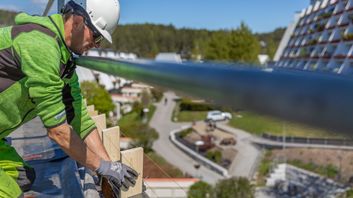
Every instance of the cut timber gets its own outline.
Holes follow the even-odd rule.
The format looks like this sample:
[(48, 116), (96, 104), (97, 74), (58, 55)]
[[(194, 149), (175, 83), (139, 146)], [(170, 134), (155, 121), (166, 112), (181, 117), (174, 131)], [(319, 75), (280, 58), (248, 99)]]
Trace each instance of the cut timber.
[(88, 106), (87, 107), (87, 111), (89, 112), (93, 111), (91, 112), (95, 111), (95, 109), (94, 105), (90, 105)]
[(106, 130), (106, 119), (105, 114), (100, 114), (102, 115), (94, 116), (92, 118), (95, 123), (97, 127), (98, 131), (99, 134), (101, 139), (102, 139), (102, 132), (105, 128)]
[(97, 116), (98, 114), (98, 113), (96, 110), (95, 112), (94, 105), (89, 105), (91, 106), (87, 106), (87, 111), (89, 115), (89, 116), (94, 117), (92, 116)]
[[(112, 161), (120, 161), (120, 129), (117, 125), (116, 127), (105, 129), (102, 132), (102, 138), (103, 144), (109, 156)], [(114, 197), (113, 192), (110, 185), (107, 180), (103, 177), (102, 184), (102, 189), (103, 197)]]
[(104, 129), (102, 134), (103, 138), (102, 137), (103, 144), (109, 156), (112, 161), (119, 161), (120, 159), (120, 129), (118, 126), (107, 129)]
[(121, 154), (122, 163), (127, 165), (134, 169), (134, 170), (138, 172), (138, 179), (136, 180), (136, 184), (134, 187), (130, 187), (128, 191), (127, 192), (121, 191), (121, 198), (126, 198), (141, 194), (142, 192), (142, 188), (143, 162), (143, 149), (144, 148), (140, 147), (138, 148), (122, 151)]
[(88, 111), (89, 116), (94, 117), (92, 116), (97, 116), (98, 115), (98, 111)]

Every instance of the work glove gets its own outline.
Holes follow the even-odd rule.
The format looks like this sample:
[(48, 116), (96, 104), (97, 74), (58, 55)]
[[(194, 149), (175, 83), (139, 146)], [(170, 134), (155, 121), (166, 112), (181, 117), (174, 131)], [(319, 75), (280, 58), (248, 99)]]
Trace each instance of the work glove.
[(101, 162), (100, 166), (96, 171), (98, 174), (106, 178), (111, 186), (113, 191), (115, 195), (119, 195), (120, 193), (120, 189), (124, 191), (127, 191), (129, 187), (134, 186), (136, 182), (137, 176), (138, 178), (138, 173), (134, 170), (126, 165), (119, 162), (118, 161), (112, 162), (101, 160)]

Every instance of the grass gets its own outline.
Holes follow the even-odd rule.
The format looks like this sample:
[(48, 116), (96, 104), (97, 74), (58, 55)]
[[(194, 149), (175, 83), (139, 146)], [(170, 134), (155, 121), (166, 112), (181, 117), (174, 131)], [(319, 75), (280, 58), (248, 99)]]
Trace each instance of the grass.
[[(138, 112), (133, 111), (123, 116), (122, 117), (119, 121), (118, 124), (120, 127), (124, 128), (124, 126), (128, 126), (133, 124), (134, 123), (138, 123), (138, 124), (142, 123), (142, 120)], [(153, 105), (150, 105), (149, 107), (149, 111), (147, 115), (148, 117), (148, 122), (149, 122), (153, 115), (156, 109), (157, 108)]]
[[(233, 114), (233, 119), (229, 123), (231, 127), (242, 129), (248, 132), (258, 135), (265, 133), (276, 135), (283, 135), (283, 132), (285, 132), (286, 136), (290, 136), (309, 137), (343, 138), (345, 136), (339, 135), (336, 133), (323, 130), (317, 129), (300, 124), (287, 122), (282, 120), (266, 116), (258, 115), (254, 113), (248, 112), (239, 112), (241, 113)], [(237, 117), (237, 115), (241, 115), (241, 117)]]
[(267, 150), (264, 155), (264, 157), (261, 162), (258, 169), (257, 181), (257, 185), (260, 186), (265, 186), (266, 182), (266, 178), (268, 175), (270, 171), (272, 165), (272, 161), (271, 158), (272, 154), (271, 150)]
[(118, 125), (123, 128), (124, 126), (128, 126), (132, 124), (133, 123), (137, 122), (141, 122), (140, 118), (137, 112), (131, 112), (127, 114), (123, 116), (121, 116), (123, 117), (119, 120)]
[(338, 172), (339, 172), (337, 167), (333, 165), (330, 164), (325, 166), (317, 165), (313, 163), (305, 163), (299, 160), (290, 160), (292, 161), (288, 161), (287, 163), (295, 166), (309, 171), (314, 172), (320, 175), (328, 177), (333, 179), (337, 176)]
[(193, 129), (192, 128), (188, 128), (188, 129), (182, 131), (178, 133), (178, 134), (180, 138), (184, 138), (189, 135), (189, 134), (193, 132)]
[(207, 115), (207, 111), (182, 111), (177, 114), (177, 115), (178, 122), (190, 122), (194, 121), (205, 120)]
[(190, 122), (202, 120), (205, 120), (207, 115), (207, 111), (180, 111), (180, 101), (178, 101), (173, 111), (172, 117), (172, 121), (177, 122)]
[[(258, 135), (262, 135), (263, 133), (267, 133), (275, 135), (283, 135), (283, 130), (285, 130), (286, 136), (311, 137), (336, 138), (344, 138), (344, 135), (337, 135), (337, 133), (327, 131), (314, 128), (301, 124), (293, 123), (278, 119), (267, 116), (260, 115), (250, 112), (242, 112), (238, 113), (233, 113), (233, 119), (229, 123), (230, 126), (241, 129), (248, 132)], [(205, 119), (207, 115), (207, 111), (181, 111), (175, 110), (174, 117), (176, 117), (178, 122), (189, 122), (201, 120)], [(241, 118), (237, 117), (237, 115), (241, 115)]]
[(149, 106), (149, 111), (147, 115), (148, 117), (148, 123), (150, 121), (155, 112), (156, 108), (156, 106), (152, 105)]
[[(325, 165), (319, 165), (312, 162), (306, 163), (300, 160), (288, 160), (287, 163), (292, 165), (318, 174), (330, 178), (334, 179), (336, 178), (339, 171), (337, 167), (331, 164)], [(274, 156), (271, 150), (266, 150), (266, 151), (258, 169), (257, 181), (257, 185), (260, 186), (264, 186), (266, 182), (266, 178), (270, 172), (273, 165), (275, 165), (274, 162)]]
[(163, 177), (180, 178), (186, 177), (185, 176), (180, 170), (169, 163), (162, 157), (157, 154), (158, 153), (152, 152), (150, 152), (146, 154), (150, 160), (151, 160), (154, 162), (166, 172), (164, 173), (159, 170), (159, 174), (162, 174)]

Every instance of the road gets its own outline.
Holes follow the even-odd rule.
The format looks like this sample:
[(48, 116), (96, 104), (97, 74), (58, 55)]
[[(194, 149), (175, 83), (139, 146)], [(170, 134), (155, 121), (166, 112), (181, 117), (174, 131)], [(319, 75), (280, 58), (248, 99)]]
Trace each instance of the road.
[(153, 148), (155, 151), (169, 162), (184, 172), (195, 177), (201, 178), (202, 180), (207, 182), (211, 184), (215, 184), (218, 180), (224, 178), (218, 174), (203, 166), (201, 166), (197, 171), (194, 166), (194, 165), (199, 163), (188, 156), (171, 143), (169, 139), (169, 135), (172, 130), (178, 129), (185, 125), (191, 124), (189, 123), (173, 123), (171, 120), (172, 113), (176, 104), (174, 100), (178, 97), (172, 92), (167, 92), (163, 95), (169, 101), (164, 105), (164, 97), (160, 102), (156, 104), (156, 111), (153, 116), (150, 122), (150, 126), (156, 129), (159, 134), (159, 139), (153, 143)]
[(253, 144), (252, 143), (253, 136), (250, 134), (242, 130), (233, 128), (229, 126), (224, 123), (219, 123), (218, 125), (217, 123), (217, 128), (226, 131), (235, 135), (236, 137), (237, 142), (235, 148), (238, 152), (234, 160), (229, 169), (229, 174), (233, 176), (242, 177), (246, 177), (250, 179), (252, 178), (256, 170), (256, 166), (257, 166), (260, 159), (261, 153), (261, 152), (258, 147), (257, 147)]

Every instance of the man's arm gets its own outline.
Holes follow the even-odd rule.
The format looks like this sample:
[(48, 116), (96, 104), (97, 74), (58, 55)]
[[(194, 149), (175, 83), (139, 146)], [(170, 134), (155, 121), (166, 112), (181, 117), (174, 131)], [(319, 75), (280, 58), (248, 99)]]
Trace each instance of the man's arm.
[(106, 154), (105, 150), (100, 141), (97, 130), (95, 130), (86, 138), (90, 138), (86, 141), (90, 144), (96, 143), (98, 145), (91, 145), (95, 151), (93, 152), (80, 138), (73, 130), (69, 125), (66, 123), (54, 128), (48, 129), (48, 136), (53, 140), (60, 145), (60, 146), (70, 157), (86, 167), (96, 172), (107, 179), (109, 184), (110, 184), (115, 195), (120, 195), (120, 189), (125, 191), (131, 186), (135, 185), (138, 173), (129, 167), (119, 162), (111, 162), (108, 158), (108, 160), (101, 159), (95, 152), (102, 150)]
[[(73, 159), (77, 161), (84, 166), (94, 171), (98, 169), (100, 165), (101, 158), (96, 154), (98, 150), (92, 151), (80, 138), (73, 130), (68, 124), (63, 124), (54, 128), (48, 129), (48, 136), (53, 140)], [(92, 135), (93, 138), (90, 138), (90, 144), (94, 142), (92, 142), (94, 138)], [(99, 141), (95, 143), (99, 144)], [(103, 159), (106, 160), (111, 160), (107, 159)]]
[(107, 152), (102, 143), (102, 141), (98, 133), (98, 131), (99, 130), (95, 129), (84, 139), (84, 143), (88, 146), (87, 147), (94, 152), (101, 158), (106, 161), (111, 161), (111, 160)]

